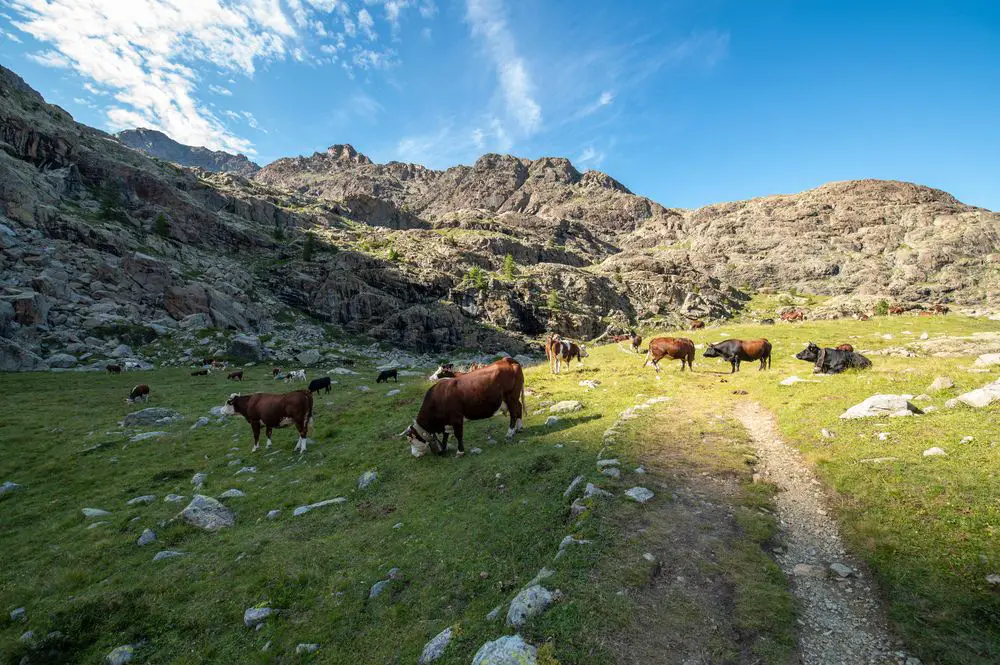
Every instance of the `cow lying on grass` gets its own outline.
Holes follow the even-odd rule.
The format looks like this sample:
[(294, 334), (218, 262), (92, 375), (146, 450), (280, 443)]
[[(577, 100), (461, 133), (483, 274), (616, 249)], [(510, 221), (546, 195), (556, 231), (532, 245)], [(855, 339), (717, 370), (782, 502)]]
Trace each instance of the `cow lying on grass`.
[(294, 450), (304, 453), (306, 448), (308, 429), (312, 423), (313, 401), (311, 393), (305, 390), (300, 390), (283, 394), (258, 393), (242, 396), (237, 393), (231, 395), (222, 409), (224, 415), (241, 414), (250, 424), (253, 432), (254, 444), (252, 451), (256, 452), (259, 448), (260, 428), (264, 426), (267, 438), (266, 448), (272, 447), (271, 434), (273, 429), (293, 425), (298, 429), (299, 438)]
[(717, 343), (708, 345), (703, 355), (707, 357), (722, 357), (732, 365), (731, 373), (738, 372), (742, 361), (760, 360), (759, 371), (770, 367), (770, 363), (772, 346), (768, 340), (763, 338), (754, 340), (740, 340), (732, 339)]
[[(409, 439), (412, 454), (416, 457), (421, 457), (429, 450), (440, 455), (446, 454), (450, 427), (458, 443), (458, 455), (464, 455), (463, 430), (465, 421), (487, 419), (496, 414), (505, 405), (510, 417), (507, 439), (511, 439), (523, 425), (524, 397), (524, 378), (521, 366), (511, 358), (503, 358), (485, 367), (451, 378), (442, 379), (427, 391), (417, 416), (412, 423), (401, 435)], [(437, 438), (443, 434), (443, 441)]]
[(869, 369), (872, 365), (871, 361), (857, 352), (826, 348), (821, 348), (810, 341), (807, 347), (795, 356), (799, 360), (814, 362), (813, 373), (836, 374), (851, 368), (858, 369)]

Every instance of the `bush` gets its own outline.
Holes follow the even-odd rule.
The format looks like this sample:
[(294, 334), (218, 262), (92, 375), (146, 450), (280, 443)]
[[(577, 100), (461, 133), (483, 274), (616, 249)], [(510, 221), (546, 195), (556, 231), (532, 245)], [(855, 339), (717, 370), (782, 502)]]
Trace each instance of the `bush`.
[(161, 237), (166, 238), (169, 236), (169, 226), (168, 221), (164, 214), (161, 212), (156, 218), (154, 222), (154, 232)]
[(482, 291), (487, 289), (488, 285), (488, 280), (485, 272), (478, 266), (471, 266), (464, 277), (466, 281), (472, 284), (472, 286)]
[(558, 292), (553, 288), (549, 293), (547, 299), (547, 306), (549, 310), (554, 311), (559, 311), (560, 307), (560, 300)]
[(400, 257), (398, 251), (394, 247), (390, 247), (388, 251), (387, 256), (388, 260), (393, 262), (398, 261)]
[(887, 316), (889, 309), (889, 302), (883, 299), (878, 302), (875, 306), (874, 314), (881, 316)]
[(513, 281), (516, 274), (516, 265), (513, 256), (508, 253), (503, 260), (501, 274), (504, 280), (509, 281)]

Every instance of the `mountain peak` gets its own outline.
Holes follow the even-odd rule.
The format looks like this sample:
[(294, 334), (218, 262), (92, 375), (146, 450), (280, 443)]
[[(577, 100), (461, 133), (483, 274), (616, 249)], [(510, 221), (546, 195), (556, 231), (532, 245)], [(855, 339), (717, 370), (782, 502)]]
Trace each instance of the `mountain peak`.
[(372, 160), (362, 153), (358, 152), (351, 144), (334, 144), (329, 147), (326, 152), (330, 156), (334, 157), (337, 161), (368, 165), (373, 164)]
[(157, 158), (176, 163), (183, 166), (196, 167), (215, 172), (229, 172), (249, 177), (260, 170), (260, 166), (250, 160), (243, 154), (234, 155), (223, 151), (214, 151), (204, 147), (181, 144), (159, 130), (148, 128), (138, 128), (119, 132), (115, 136), (122, 144)]

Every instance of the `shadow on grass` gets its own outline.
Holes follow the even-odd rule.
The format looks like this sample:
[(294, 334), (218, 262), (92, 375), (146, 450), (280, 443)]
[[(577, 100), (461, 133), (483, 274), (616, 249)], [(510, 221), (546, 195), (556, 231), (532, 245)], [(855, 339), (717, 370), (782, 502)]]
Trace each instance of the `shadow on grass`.
[(592, 415), (573, 417), (568, 417), (556, 416), (560, 419), (552, 425), (536, 424), (525, 427), (519, 434), (521, 436), (540, 436), (548, 434), (560, 432), (597, 419), (601, 418), (601, 415)]

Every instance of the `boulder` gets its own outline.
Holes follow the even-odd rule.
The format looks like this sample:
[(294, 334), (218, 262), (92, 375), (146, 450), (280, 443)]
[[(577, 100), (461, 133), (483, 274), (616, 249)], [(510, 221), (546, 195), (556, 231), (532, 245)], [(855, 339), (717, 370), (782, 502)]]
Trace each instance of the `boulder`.
[(932, 447), (923, 451), (922, 455), (926, 457), (937, 456), (947, 456), (946, 451), (939, 447)]
[(583, 409), (583, 405), (581, 402), (574, 400), (563, 400), (549, 407), (549, 413), (567, 413), (579, 411)]
[(17, 294), (0, 297), (0, 300), (4, 300), (12, 306), (14, 313), (14, 321), (23, 326), (32, 326), (43, 324), (47, 321), (50, 305), (46, 297), (42, 294), (32, 290), (24, 290)]
[(105, 660), (108, 665), (125, 665), (133, 660), (136, 651), (132, 645), (122, 645), (114, 649), (105, 656)]
[(141, 410), (127, 414), (124, 419), (123, 424), (126, 427), (132, 427), (153, 424), (162, 419), (169, 418), (171, 419), (183, 417), (178, 412), (170, 409), (159, 407), (149, 407)]
[(922, 413), (920, 409), (911, 403), (912, 395), (876, 394), (853, 406), (843, 413), (839, 418), (846, 419), (851, 419), (869, 417), (875, 417), (901, 414), (904, 410), (916, 414)]
[(0, 496), (3, 496), (9, 493), (12, 493), (20, 489), (22, 489), (22, 485), (15, 483), (11, 481), (4, 481), (2, 485), (0, 485)]
[(246, 495), (243, 491), (233, 488), (226, 491), (219, 495), (220, 499), (245, 497)]
[(643, 504), (647, 503), (654, 497), (654, 493), (650, 490), (641, 486), (637, 486), (630, 489), (625, 492), (625, 495), (637, 502)]
[(245, 610), (243, 618), (245, 626), (249, 628), (254, 628), (263, 622), (272, 615), (276, 613), (272, 608), (266, 607), (257, 607), (253, 608), (248, 608)]
[(113, 358), (130, 358), (134, 356), (134, 352), (129, 346), (124, 344), (120, 344), (114, 349), (108, 355)]
[(156, 541), (156, 536), (154, 532), (150, 529), (146, 528), (137, 540), (137, 545), (141, 547), (152, 543)]
[(368, 470), (359, 477), (358, 488), (362, 490), (366, 489), (379, 478), (376, 470)]
[(1000, 380), (999, 380), (974, 390), (963, 394), (954, 400), (950, 400), (945, 404), (948, 406), (955, 406), (960, 403), (976, 408), (981, 408), (989, 405), (996, 401), (1000, 400)]
[(939, 376), (930, 384), (927, 390), (931, 393), (949, 389), (955, 385), (953, 380), (945, 376)]
[(231, 340), (228, 349), (228, 354), (242, 361), (247, 361), (260, 362), (267, 358), (267, 354), (258, 337), (244, 334), (237, 334)]
[(537, 649), (533, 646), (526, 643), (520, 635), (503, 636), (496, 640), (488, 642), (482, 645), (473, 658), (472, 665), (537, 665)]
[(444, 651), (452, 639), (453, 633), (452, 627), (448, 627), (433, 638), (426, 644), (418, 660), (418, 665), (427, 665), (437, 660), (443, 655)]
[(990, 367), (1000, 365), (1000, 353), (990, 353), (979, 355), (974, 364), (977, 367)]
[(520, 629), (529, 619), (542, 613), (553, 603), (553, 594), (541, 585), (532, 585), (519, 592), (512, 601), (507, 614), (507, 624)]
[(319, 362), (321, 357), (320, 352), (314, 349), (309, 349), (298, 354), (296, 357), (299, 363), (308, 366), (314, 365)]
[(223, 528), (232, 527), (235, 523), (236, 515), (228, 508), (213, 498), (196, 494), (186, 508), (180, 513), (179, 517), (188, 523), (199, 528), (209, 531), (216, 531)]
[(45, 360), (45, 364), (50, 368), (58, 368), (67, 369), (76, 366), (77, 360), (74, 356), (64, 353), (58, 353), (51, 356)]
[(33, 352), (10, 339), (4, 337), (0, 337), (0, 371), (8, 372), (13, 371), (35, 371), (43, 368), (43, 362), (41, 358)]

